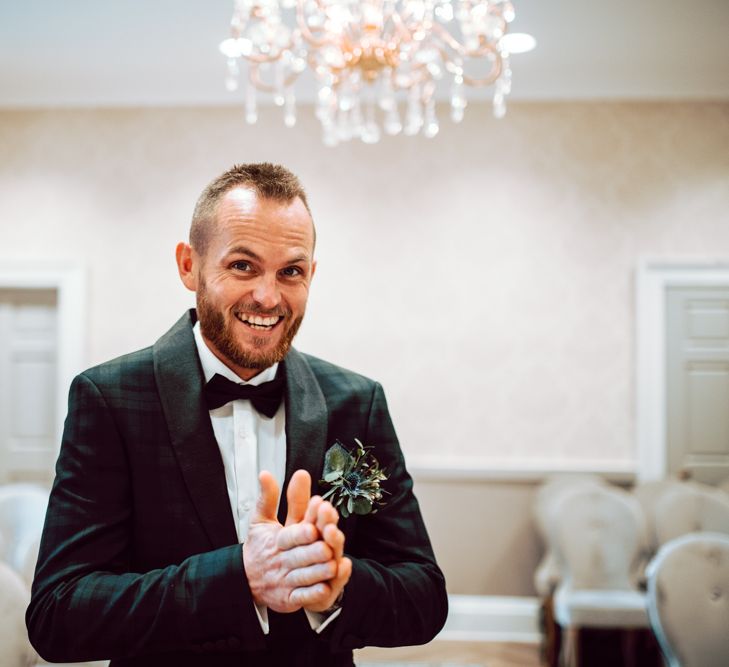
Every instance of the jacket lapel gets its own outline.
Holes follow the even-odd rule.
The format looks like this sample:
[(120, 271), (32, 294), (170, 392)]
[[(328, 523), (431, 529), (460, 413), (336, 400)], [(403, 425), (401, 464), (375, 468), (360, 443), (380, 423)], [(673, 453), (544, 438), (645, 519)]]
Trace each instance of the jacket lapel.
[(328, 426), (328, 414), (325, 399), (316, 377), (304, 357), (292, 348), (283, 363), (286, 380), (285, 398), (287, 451), (285, 480), (279, 506), (278, 518), (281, 523), (285, 522), (287, 510), (286, 491), (293, 472), (299, 469), (307, 470), (312, 476), (312, 492), (316, 492), (317, 486), (322, 473)]
[(153, 353), (155, 376), (165, 417), (174, 451), (189, 493), (202, 525), (215, 549), (237, 543), (237, 536), (227, 491), (224, 468), (202, 393), (204, 378), (195, 346), (192, 328), (196, 318), (192, 309), (187, 313), (163, 336), (154, 344)]

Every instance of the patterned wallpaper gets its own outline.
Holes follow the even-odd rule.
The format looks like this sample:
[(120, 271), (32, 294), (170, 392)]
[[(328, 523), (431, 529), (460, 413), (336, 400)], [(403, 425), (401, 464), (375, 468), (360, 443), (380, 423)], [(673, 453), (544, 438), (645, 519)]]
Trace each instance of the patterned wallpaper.
[(676, 257), (729, 256), (729, 103), (593, 103), (514, 103), (503, 121), (492, 119), (487, 106), (473, 105), (460, 126), (443, 119), (441, 133), (433, 140), (399, 137), (375, 146), (354, 144), (325, 149), (310, 109), (302, 109), (296, 130), (284, 129), (277, 108), (263, 115), (257, 126), (247, 126), (237, 108), (22, 111), (0, 112), (0, 260), (77, 261), (87, 268), (89, 281), (88, 364), (152, 343), (192, 301), (179, 283), (173, 261), (174, 244), (185, 236), (194, 201), (206, 182), (235, 161), (282, 161), (298, 173), (307, 186), (318, 230), (318, 270), (298, 347), (383, 381), (404, 448), (411, 461), (483, 466), (524, 462), (630, 465), (636, 458), (634, 439), (634, 273), (639, 256)]

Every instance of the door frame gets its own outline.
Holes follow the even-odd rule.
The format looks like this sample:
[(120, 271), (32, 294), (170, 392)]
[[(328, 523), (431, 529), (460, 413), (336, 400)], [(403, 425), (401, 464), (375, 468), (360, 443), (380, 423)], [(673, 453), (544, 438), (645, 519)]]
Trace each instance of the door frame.
[(53, 289), (57, 294), (58, 339), (57, 344), (56, 404), (55, 447), (60, 448), (63, 425), (67, 409), (68, 390), (74, 376), (85, 368), (86, 356), (86, 277), (84, 268), (76, 263), (4, 260), (0, 262), (0, 288), (11, 289)]
[(668, 287), (703, 287), (717, 285), (729, 286), (729, 258), (640, 258), (637, 267), (635, 299), (636, 317), (636, 437), (638, 460), (638, 479), (642, 482), (664, 478), (667, 471), (666, 440), (666, 324), (665, 294)]

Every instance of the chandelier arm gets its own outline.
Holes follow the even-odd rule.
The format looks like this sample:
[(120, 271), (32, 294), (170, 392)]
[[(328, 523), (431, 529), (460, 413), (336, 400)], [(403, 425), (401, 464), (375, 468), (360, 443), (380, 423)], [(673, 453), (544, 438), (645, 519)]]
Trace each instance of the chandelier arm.
[[(251, 62), (248, 72), (249, 80), (257, 89), (267, 93), (274, 93), (278, 91), (279, 87), (273, 84), (266, 83), (261, 77), (259, 71), (259, 65), (264, 63)], [(292, 72), (283, 80), (283, 88), (286, 88), (292, 85), (299, 78), (299, 73)]]
[(469, 49), (455, 38), (442, 26), (435, 21), (432, 25), (434, 33), (453, 50), (462, 57), (476, 58), (485, 56), (491, 53), (498, 54), (498, 49), (481, 35), (479, 38), (479, 48), (475, 49)]
[(470, 87), (483, 87), (491, 85), (500, 77), (503, 67), (503, 60), (498, 51), (494, 50), (493, 54), (494, 58), (491, 69), (487, 75), (483, 77), (473, 77), (465, 74), (461, 65), (456, 64), (443, 48), (439, 49), (446, 70), (452, 74), (462, 76), (464, 84)]
[[(307, 23), (304, 8), (304, 0), (298, 0), (296, 10), (297, 24), (302, 36), (306, 42), (315, 48), (321, 48), (327, 45), (331, 45), (335, 44), (334, 40), (326, 38), (321, 39), (316, 37)], [(317, 2), (318, 7), (322, 7), (321, 2)]]
[(403, 41), (409, 43), (414, 42), (412, 32), (405, 24), (399, 12), (393, 10), (390, 16), (391, 16), (392, 20), (401, 39), (399, 43)]

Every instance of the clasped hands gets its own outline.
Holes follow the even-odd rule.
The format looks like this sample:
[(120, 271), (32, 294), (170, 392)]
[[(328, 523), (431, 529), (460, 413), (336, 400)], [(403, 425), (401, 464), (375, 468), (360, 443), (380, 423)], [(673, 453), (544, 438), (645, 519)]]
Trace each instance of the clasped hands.
[(333, 605), (351, 576), (352, 562), (343, 555), (345, 537), (337, 526), (338, 512), (330, 503), (317, 496), (310, 496), (311, 478), (305, 470), (298, 470), (293, 475), (287, 489), (288, 512), (285, 525), (279, 524), (276, 515), (279, 493), (278, 484), (271, 473), (263, 470), (259, 476), (261, 491), (251, 520), (247, 537), (243, 546), (243, 560), (248, 583), (255, 603), (283, 613), (293, 612), (302, 608), (314, 612), (323, 612)]

